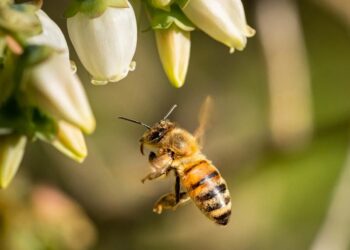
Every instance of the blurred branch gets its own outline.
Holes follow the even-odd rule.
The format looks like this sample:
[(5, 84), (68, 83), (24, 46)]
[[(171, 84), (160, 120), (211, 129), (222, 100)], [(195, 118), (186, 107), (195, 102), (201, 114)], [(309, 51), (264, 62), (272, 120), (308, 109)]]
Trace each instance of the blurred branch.
[(344, 165), (343, 172), (340, 177), (339, 181), (335, 189), (329, 210), (324, 222), (315, 239), (310, 249), (313, 250), (326, 250), (330, 249), (343, 250), (347, 250), (350, 245), (350, 241), (349, 237), (350, 233), (350, 202), (349, 198), (350, 182), (350, 144), (349, 146), (347, 156), (347, 158)]
[(349, 25), (350, 25), (350, 1), (346, 0), (322, 0), (320, 1), (318, 0), (314, 1), (318, 4), (324, 5), (327, 9), (331, 9), (334, 13)]
[(286, 0), (276, 1), (264, 0), (266, 1), (258, 1), (257, 10), (258, 29), (267, 66), (270, 101), (270, 127), (272, 139), (276, 145), (286, 149), (302, 145), (308, 142), (313, 130), (310, 85), (310, 75), (305, 51), (304, 40), (300, 23), (297, 9), (293, 1)]

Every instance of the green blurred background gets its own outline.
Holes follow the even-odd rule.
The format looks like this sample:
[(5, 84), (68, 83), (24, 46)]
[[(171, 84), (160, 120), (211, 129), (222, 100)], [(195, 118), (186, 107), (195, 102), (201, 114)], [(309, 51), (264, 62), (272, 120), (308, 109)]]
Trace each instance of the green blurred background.
[[(257, 30), (256, 36), (248, 40), (248, 47), (242, 52), (228, 53), (229, 49), (199, 31), (193, 32), (191, 58), (186, 84), (180, 89), (175, 89), (169, 84), (159, 62), (153, 31), (141, 32), (149, 27), (138, 1), (134, 1), (135, 12), (139, 19), (139, 35), (135, 60), (138, 67), (120, 82), (103, 86), (94, 86), (89, 83), (89, 76), (80, 63), (67, 36), (71, 51), (71, 58), (77, 63), (79, 75), (83, 81), (98, 123), (96, 132), (87, 139), (89, 155), (83, 164), (76, 164), (49, 146), (42, 143), (31, 144), (27, 150), (18, 175), (8, 189), (0, 192), (0, 250), (44, 249), (101, 250), (132, 249), (235, 249), (243, 250), (272, 249), (294, 250), (311, 249), (350, 249), (350, 178), (347, 170), (350, 166), (349, 156), (350, 90), (350, 5), (347, 0), (305, 0), (301, 1), (273, 0), (244, 1), (248, 23)], [(145, 129), (116, 119), (120, 115), (141, 120), (149, 124), (157, 122), (174, 103), (180, 105), (170, 118), (184, 128), (193, 132), (197, 125), (197, 116), (201, 104), (208, 94), (213, 98), (214, 106), (210, 127), (206, 134), (204, 152), (220, 170), (230, 189), (233, 206), (231, 221), (225, 228), (208, 221), (192, 203), (175, 211), (157, 215), (152, 212), (153, 203), (163, 194), (172, 190), (174, 178), (142, 184), (140, 180), (149, 170), (147, 157), (140, 155), (138, 140)], [(63, 14), (69, 0), (46, 0), (43, 9), (68, 35)]]

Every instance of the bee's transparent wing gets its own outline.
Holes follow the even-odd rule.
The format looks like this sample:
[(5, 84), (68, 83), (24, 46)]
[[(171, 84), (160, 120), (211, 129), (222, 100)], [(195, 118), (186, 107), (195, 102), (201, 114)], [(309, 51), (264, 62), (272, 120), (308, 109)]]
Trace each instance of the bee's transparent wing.
[(213, 102), (211, 97), (209, 96), (207, 96), (200, 109), (198, 120), (199, 120), (199, 125), (197, 129), (195, 130), (194, 135), (197, 141), (200, 145), (203, 145), (205, 130), (206, 130), (208, 126), (208, 122), (210, 118), (210, 116), (213, 106)]

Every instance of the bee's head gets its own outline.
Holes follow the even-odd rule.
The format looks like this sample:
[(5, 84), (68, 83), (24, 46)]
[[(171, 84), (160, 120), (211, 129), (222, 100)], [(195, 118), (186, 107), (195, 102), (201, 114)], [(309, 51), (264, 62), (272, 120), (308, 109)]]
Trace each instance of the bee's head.
[(142, 154), (144, 154), (144, 150), (143, 150), (145, 145), (151, 147), (157, 147), (164, 136), (171, 130), (175, 127), (175, 124), (166, 119), (169, 117), (169, 116), (177, 106), (178, 105), (173, 105), (173, 106), (169, 111), (164, 117), (163, 119), (154, 125), (152, 127), (148, 125), (138, 121), (123, 117), (118, 117), (121, 119), (136, 123), (143, 126), (147, 128), (147, 131), (145, 131), (140, 140), (140, 150)]
[(144, 133), (140, 140), (140, 148), (142, 155), (143, 153), (143, 149), (144, 145), (151, 147), (157, 147), (157, 146), (166, 134), (175, 127), (174, 123), (168, 120), (161, 120), (161, 121), (157, 123)]

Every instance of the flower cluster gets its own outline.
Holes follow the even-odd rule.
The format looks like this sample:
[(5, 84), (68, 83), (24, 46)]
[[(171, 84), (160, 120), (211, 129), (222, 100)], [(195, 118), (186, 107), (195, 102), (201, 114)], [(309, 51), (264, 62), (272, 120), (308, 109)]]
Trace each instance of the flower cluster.
[[(191, 43), (190, 34), (196, 27), (203, 31), (216, 40), (228, 46), (231, 53), (236, 49), (243, 50), (247, 42), (247, 37), (252, 37), (256, 31), (247, 25), (244, 10), (241, 0), (217, 0), (213, 1), (193, 0), (144, 0), (145, 9), (150, 20), (150, 24), (155, 33), (158, 51), (165, 72), (173, 86), (179, 88), (184, 84), (189, 64)], [(137, 35), (136, 18), (131, 4), (126, 0), (73, 0), (66, 13), (68, 32), (74, 47), (83, 65), (92, 77), (92, 84), (104, 84), (118, 81), (126, 77), (129, 71), (135, 69), (135, 64), (132, 60), (136, 49)]]
[[(27, 142), (39, 139), (50, 144), (69, 157), (79, 162), (83, 161), (87, 154), (83, 133), (92, 133), (95, 128), (95, 120), (81, 82), (75, 72), (75, 65), (69, 61), (69, 50), (64, 35), (58, 26), (40, 9), (42, 0), (35, 0), (27, 3), (15, 4), (13, 0), (1, 0), (0, 5), (0, 187), (6, 187), (15, 175), (24, 153)], [(178, 88), (184, 85), (189, 63), (191, 46), (190, 33), (197, 27), (216, 40), (228, 46), (231, 53), (236, 49), (243, 50), (247, 42), (247, 37), (253, 36), (255, 31), (247, 25), (241, 0), (217, 0), (213, 1), (193, 0), (142, 0), (144, 6), (155, 34), (158, 51), (165, 72), (173, 86)], [(79, 59), (92, 78), (91, 82), (100, 85), (121, 80), (127, 76), (129, 72), (135, 69), (134, 57), (137, 41), (137, 22), (133, 8), (128, 0), (72, 0), (66, 12), (68, 33)]]
[(78, 77), (72, 69), (70, 61), (67, 43), (59, 27), (41, 10), (36, 6), (29, 4), (15, 4), (11, 1), (1, 1), (0, 6), (0, 129), (0, 188), (7, 187), (15, 174), (21, 161), (28, 141), (42, 140), (50, 144), (66, 155), (79, 162), (83, 161), (87, 154), (87, 150), (84, 139), (83, 132), (88, 134), (93, 132), (95, 128), (95, 120), (83, 87)]
[(190, 57), (190, 32), (197, 28), (201, 30), (214, 39), (226, 45), (230, 48), (230, 53), (233, 53), (235, 49), (242, 50), (246, 47), (247, 37), (251, 37), (255, 34), (255, 30), (248, 26), (246, 20), (243, 6), (241, 0), (217, 0), (213, 1), (193, 0), (146, 0), (147, 10), (151, 21), (151, 25), (155, 33), (159, 55), (164, 69), (172, 85), (178, 88), (184, 84)]

